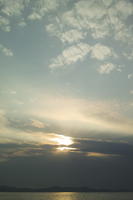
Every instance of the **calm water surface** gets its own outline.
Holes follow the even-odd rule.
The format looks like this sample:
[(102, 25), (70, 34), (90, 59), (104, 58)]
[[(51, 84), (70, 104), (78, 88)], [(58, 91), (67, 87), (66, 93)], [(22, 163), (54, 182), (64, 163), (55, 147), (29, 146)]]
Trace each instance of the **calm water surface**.
[(61, 192), (59, 193), (0, 193), (0, 200), (133, 200), (133, 193), (81, 193), (65, 192)]

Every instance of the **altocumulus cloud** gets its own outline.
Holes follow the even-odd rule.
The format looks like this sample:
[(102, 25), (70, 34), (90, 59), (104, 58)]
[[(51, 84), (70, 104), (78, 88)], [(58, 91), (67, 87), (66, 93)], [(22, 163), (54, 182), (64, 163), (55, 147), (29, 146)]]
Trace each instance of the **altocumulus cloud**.
[(9, 56), (13, 56), (13, 54), (12, 50), (6, 47), (4, 47), (1, 43), (0, 45), (0, 50), (4, 55)]
[(121, 72), (122, 70), (122, 66), (113, 64), (114, 63), (106, 63), (102, 65), (96, 70), (101, 74), (110, 74), (111, 72), (115, 70)]
[(62, 54), (57, 57), (58, 58), (53, 59), (51, 65), (48, 67), (53, 68), (55, 68), (64, 66), (72, 64), (80, 60), (81, 62), (85, 57), (85, 56), (89, 54), (90, 52), (90, 57), (99, 60), (105, 60), (109, 57), (114, 57), (116, 56), (114, 52), (108, 47), (104, 45), (100, 44), (99, 43), (93, 46), (88, 45), (90, 44), (82, 43), (77, 43), (79, 44), (66, 48), (62, 53)]
[[(11, 30), (13, 17), (19, 17), (17, 21), (18, 25), (23, 27), (27, 24), (27, 20), (42, 20), (45, 16), (49, 23), (45, 26), (47, 32), (52, 36), (56, 37), (66, 46), (64, 50), (55, 58), (51, 59), (50, 68), (55, 68), (67, 65), (70, 65), (78, 61), (83, 61), (86, 55), (89, 53), (91, 58), (97, 59), (100, 61), (113, 57), (117, 58), (122, 55), (118, 55), (114, 51), (113, 45), (108, 45), (110, 46), (104, 44), (104, 39), (111, 38), (112, 42), (115, 43), (115, 41), (121, 41), (125, 46), (126, 42), (129, 46), (129, 50), (123, 47), (122, 54), (128, 59), (132, 58), (132, 51), (133, 43), (132, 34), (133, 32), (131, 23), (126, 23), (127, 19), (132, 16), (133, 10), (133, 5), (131, 1), (125, 1), (121, 0), (115, 1), (111, 0), (107, 2), (103, 0), (99, 2), (100, 1), (89, 1), (85, 0), (81, 1), (72, 1), (67, 0), (63, 2), (59, 0), (53, 0), (49, 2), (48, 0), (40, 0), (36, 1), (26, 0), (9, 0), (0, 0), (1, 7), (0, 24), (0, 28), (4, 31), (8, 32)], [(1, 50), (4, 54), (8, 56), (14, 55), (11, 49), (3, 46)], [(86, 42), (89, 37), (99, 40), (100, 39), (101, 44), (98, 42), (93, 45)], [(82, 43), (84, 45), (83, 50), (79, 48)], [(84, 47), (88, 49), (91, 47), (91, 51), (90, 50), (84, 50)], [(68, 44), (72, 44), (72, 46), (68, 48)], [(58, 15), (57, 17), (56, 11), (58, 11)], [(73, 59), (67, 58), (71, 56)], [(49, 18), (49, 14), (52, 16)]]

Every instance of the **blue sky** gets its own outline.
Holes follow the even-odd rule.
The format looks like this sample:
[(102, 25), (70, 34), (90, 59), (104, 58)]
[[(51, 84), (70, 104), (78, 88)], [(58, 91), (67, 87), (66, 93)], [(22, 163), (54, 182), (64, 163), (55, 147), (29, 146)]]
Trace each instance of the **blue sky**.
[[(121, 142), (132, 143), (133, 127), (133, 27), (132, 23), (133, 17), (133, 2), (121, 0), (89, 0), (50, 0), (0, 0), (0, 61), (0, 120), (1, 127), (0, 136), (0, 143), (9, 144), (34, 145), (42, 149), (42, 145), (50, 145), (56, 147), (53, 151), (71, 151), (76, 153), (81, 151), (80, 147), (73, 146), (79, 138), (94, 140), (107, 140)], [(17, 156), (25, 156), (25, 151), (22, 147), (20, 154), (16, 155), (18, 150), (15, 145), (13, 150), (10, 154), (6, 152), (1, 155), (2, 162)], [(108, 153), (96, 152), (86, 152), (85, 156), (108, 157)]]

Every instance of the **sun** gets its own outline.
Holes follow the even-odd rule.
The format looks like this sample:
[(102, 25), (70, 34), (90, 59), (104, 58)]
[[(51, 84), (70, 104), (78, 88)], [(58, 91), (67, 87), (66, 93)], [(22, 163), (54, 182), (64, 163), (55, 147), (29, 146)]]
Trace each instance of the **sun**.
[(52, 139), (53, 141), (57, 143), (57, 145), (61, 145), (68, 146), (72, 144), (73, 144), (72, 138), (68, 136), (60, 135), (58, 135), (58, 137)]

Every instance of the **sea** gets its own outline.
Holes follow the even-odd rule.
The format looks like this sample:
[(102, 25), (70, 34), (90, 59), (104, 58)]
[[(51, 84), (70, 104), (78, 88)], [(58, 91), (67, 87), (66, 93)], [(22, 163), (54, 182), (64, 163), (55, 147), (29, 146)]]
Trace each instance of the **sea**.
[(81, 192), (83, 193), (77, 192), (56, 192), (34, 193), (24, 193), (26, 192), (21, 193), (17, 193), (11, 192), (13, 193), (7, 192), (9, 193), (0, 192), (0, 200), (133, 200), (133, 193), (127, 193), (129, 192), (123, 193), (125, 192), (119, 193), (108, 193), (110, 192), (104, 193), (100, 192), (92, 193), (87, 193)]

